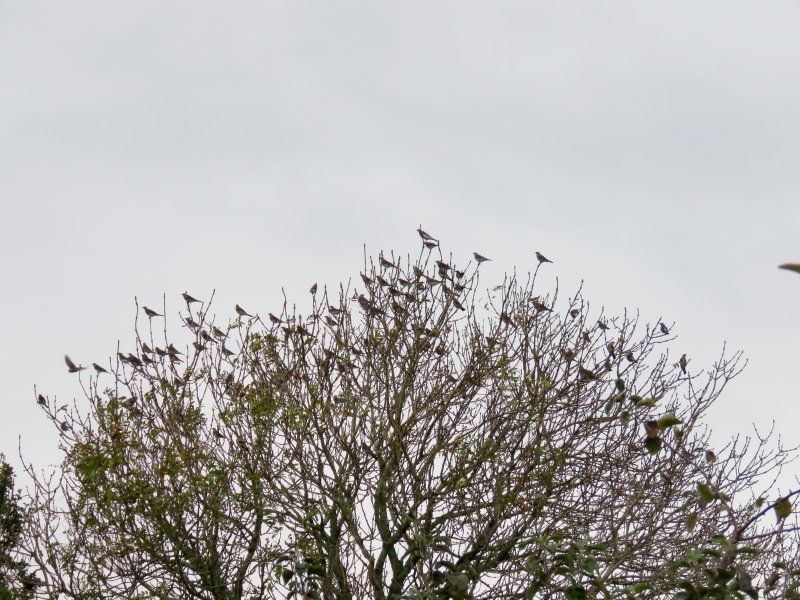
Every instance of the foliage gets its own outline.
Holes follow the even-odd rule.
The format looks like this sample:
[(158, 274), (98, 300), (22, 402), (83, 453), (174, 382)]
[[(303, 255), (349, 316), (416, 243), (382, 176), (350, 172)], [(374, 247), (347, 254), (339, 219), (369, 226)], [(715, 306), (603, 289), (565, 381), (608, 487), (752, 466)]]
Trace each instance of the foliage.
[(565, 302), (536, 290), (540, 268), (523, 280), (512, 275), (483, 296), (477, 265), (462, 267), (440, 255), (440, 247), (424, 237), (426, 248), (415, 261), (382, 255), (366, 263), (357, 290), (344, 285), (334, 294), (314, 289), (308, 316), (288, 307), (268, 318), (251, 317), (237, 305), (239, 318), (225, 325), (212, 321), (210, 307), (186, 295), (188, 343), (179, 350), (154, 313), (138, 331), (136, 353), (119, 353), (111, 374), (79, 375), (87, 402), (62, 411), (46, 400), (42, 407), (59, 431), (65, 460), (51, 478), (37, 477), (30, 501), (35, 509), (25, 547), (43, 572), (46, 597), (91, 598), (416, 598), (420, 599), (646, 597), (717, 598), (757, 594), (797, 596), (797, 528), (784, 516), (773, 529), (763, 522), (780, 505), (767, 478), (785, 466), (793, 454), (765, 437), (737, 438), (724, 448), (711, 450), (705, 415), (740, 368), (740, 355), (724, 356), (707, 371), (692, 371), (670, 359), (671, 334), (665, 324), (643, 325), (637, 315), (608, 316), (594, 312), (579, 292)]
[(12, 467), (6, 462), (4, 457), (0, 454), (0, 600), (8, 600), (15, 599), (24, 600), (32, 598), (37, 586), (37, 579), (30, 571), (27, 564), (17, 557), (18, 546), (24, 523), (23, 512), (19, 504), (19, 498), (14, 489), (14, 475)]

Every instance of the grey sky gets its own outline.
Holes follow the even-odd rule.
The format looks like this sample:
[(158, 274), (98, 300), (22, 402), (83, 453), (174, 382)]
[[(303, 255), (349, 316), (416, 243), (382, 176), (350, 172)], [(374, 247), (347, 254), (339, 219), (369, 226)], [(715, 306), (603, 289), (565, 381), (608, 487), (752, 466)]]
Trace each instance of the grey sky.
[(15, 459), (18, 434), (26, 455), (42, 462), (54, 458), (55, 436), (35, 407), (33, 385), (62, 402), (82, 394), (61, 360), (65, 351), (82, 363), (105, 362), (121, 338), (124, 350), (132, 350), (133, 298), (158, 307), (165, 292), (173, 315), (184, 288), (205, 299), (216, 288), (216, 312), (227, 319), (235, 302), (264, 314), (280, 304), (282, 285), (291, 301), (305, 302), (310, 283), (333, 284), (358, 274), (364, 243), (369, 251), (418, 252), (420, 223), (465, 263), (474, 249), (494, 259), (482, 268), (486, 286), (502, 278), (503, 271), (532, 268), (536, 248), (556, 260), (550, 271), (566, 296), (581, 284), (594, 309), (640, 308), (644, 320), (677, 321), (676, 357), (687, 351), (695, 368), (712, 363), (723, 345), (744, 350), (751, 365), (726, 393), (714, 419), (720, 437), (774, 420), (789, 442), (800, 443), (796, 429), (800, 277), (774, 267), (800, 256), (800, 2), (472, 2), (376, 3), (77, 1), (67, 3), (0, 0), (0, 309), (5, 317), (0, 372), (4, 384), (0, 450)]

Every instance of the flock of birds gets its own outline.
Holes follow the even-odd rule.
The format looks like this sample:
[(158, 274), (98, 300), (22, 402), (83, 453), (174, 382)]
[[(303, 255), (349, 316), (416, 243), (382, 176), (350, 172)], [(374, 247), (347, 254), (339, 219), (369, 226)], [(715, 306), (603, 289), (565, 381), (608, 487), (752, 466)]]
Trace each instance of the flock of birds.
[[(167, 358), (173, 364), (182, 362), (180, 358), (181, 352), (171, 343), (164, 349), (157, 347), (152, 349), (143, 342), (141, 356), (118, 353), (120, 362), (139, 368), (147, 364), (157, 363), (151, 356), (155, 354), (162, 358)], [(420, 227), (417, 231), (425, 247), (430, 250), (439, 246), (439, 241)], [(190, 315), (183, 320), (189, 328), (199, 333), (204, 342), (212, 341), (212, 337), (196, 323)], [(222, 353), (229, 357), (235, 354), (224, 346), (224, 340), (228, 335), (213, 325), (210, 330), (212, 335), (222, 342)], [(88, 368), (77, 364), (66, 354), (64, 358), (69, 373), (77, 373)], [(545, 305), (537, 298), (532, 298), (531, 303), (538, 312), (546, 311), (550, 313), (553, 309)], [(147, 306), (143, 306), (142, 310), (149, 319), (163, 316), (163, 314)], [(256, 318), (237, 303), (234, 310), (240, 318)], [(188, 309), (193, 304), (202, 302), (185, 291), (182, 295)], [(537, 250), (535, 255), (539, 265), (554, 262)], [(475, 251), (473, 256), (478, 266), (491, 259)], [(356, 299), (366, 311), (372, 308), (367, 298), (358, 295)], [(685, 375), (688, 359), (684, 353), (677, 362)], [(92, 363), (92, 367), (98, 375), (108, 373), (108, 370), (97, 363)], [(435, 261), (441, 274), (451, 267), (442, 261)], [(283, 323), (282, 319), (269, 312), (269, 320), (274, 325)], [(380, 260), (381, 266), (396, 266), (381, 255)], [(659, 323), (661, 333), (665, 335), (670, 333), (664, 322)], [(598, 320), (598, 328), (605, 330), (609, 328), (604, 322)], [(315, 283), (309, 288), (312, 295), (317, 293), (317, 284)], [(609, 352), (613, 352), (613, 343), (609, 343)], [(373, 283), (370, 279), (362, 275), (366, 282)], [(577, 316), (577, 309), (573, 309), (573, 316)], [(198, 341), (195, 345), (203, 345)]]

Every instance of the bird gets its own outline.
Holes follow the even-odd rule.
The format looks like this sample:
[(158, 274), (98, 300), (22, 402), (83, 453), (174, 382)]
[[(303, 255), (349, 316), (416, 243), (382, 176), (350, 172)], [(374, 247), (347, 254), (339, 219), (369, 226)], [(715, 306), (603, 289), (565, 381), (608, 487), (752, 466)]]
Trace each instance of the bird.
[(380, 256), (379, 261), (380, 265), (385, 268), (393, 268), (397, 269), (397, 266), (393, 263), (382, 256)]
[(223, 343), (221, 347), (221, 350), (223, 354), (227, 357), (233, 356), (235, 352), (230, 351)]
[(708, 463), (714, 463), (718, 460), (714, 452), (710, 450), (706, 450), (705, 453), (705, 458)]
[(154, 352), (153, 351), (146, 342), (141, 344), (141, 352), (144, 354), (151, 354)]
[(269, 319), (272, 323), (277, 325), (282, 323), (282, 320), (278, 317), (272, 313), (270, 312), (268, 315)]
[(794, 271), (800, 273), (800, 264), (794, 263), (787, 263), (785, 264), (779, 265), (779, 268)]
[(213, 325), (211, 330), (213, 335), (220, 339), (223, 339), (227, 337), (226, 333), (221, 330), (215, 326), (214, 327)]
[(579, 375), (581, 379), (586, 380), (598, 380), (599, 378), (594, 372), (584, 367), (579, 366)]
[(626, 358), (629, 362), (634, 363), (636, 362), (636, 359), (632, 351), (628, 351), (626, 354)]
[(98, 364), (96, 363), (92, 363), (92, 365), (94, 369), (98, 374), (103, 373), (107, 373), (108, 371)]
[(427, 249), (432, 249), (438, 246), (438, 242), (428, 240), (430, 241), (424, 241), (423, 244)]
[(535, 254), (537, 259), (540, 264), (543, 263), (548, 262), (546, 263), (550, 263), (554, 262), (550, 260), (538, 251), (536, 251)]
[(443, 261), (439, 260), (438, 259), (435, 263), (439, 270), (446, 271), (450, 269), (450, 265)]
[(46, 406), (47, 403), (45, 397), (41, 394), (39, 394), (37, 398), (37, 403), (41, 405)]
[(317, 291), (318, 288), (317, 283), (315, 283), (311, 286), (310, 291), (311, 295), (315, 295)]
[(373, 284), (373, 280), (364, 274), (360, 273), (361, 278), (365, 285), (369, 286)]
[(236, 313), (241, 317), (251, 317), (252, 319), (252, 315), (251, 315), (244, 310), (240, 305), (236, 304), (235, 309)]
[(669, 330), (667, 326), (662, 322), (659, 325), (660, 331), (663, 335), (667, 335), (669, 334)]
[(537, 312), (547, 311), (548, 312), (552, 312), (552, 309), (548, 307), (536, 298), (532, 298), (529, 300)]
[(489, 261), (492, 259), (487, 258), (476, 252), (474, 252), (473, 255), (478, 264), (480, 264), (487, 261)]
[(784, 497), (777, 502), (774, 506), (774, 510), (777, 518), (777, 521), (780, 522), (788, 518), (792, 511), (792, 506), (791, 502), (788, 497)]
[(183, 292), (182, 296), (187, 305), (194, 303), (201, 302), (187, 293), (189, 292)]
[(171, 342), (167, 348), (167, 354), (171, 356), (176, 356), (182, 354), (182, 353), (177, 350)]
[(423, 230), (422, 231), (421, 227), (416, 230), (424, 242), (433, 241), (438, 241), (434, 238), (429, 234)]
[(569, 313), (572, 318), (576, 318), (580, 313), (579, 309), (575, 308), (570, 310)]
[(684, 375), (687, 373), (686, 368), (688, 361), (688, 360), (685, 353), (680, 357), (679, 361), (679, 365)]
[(615, 359), (615, 345), (613, 341), (609, 341), (607, 344), (607, 348), (610, 356)]
[(146, 306), (142, 306), (143, 310), (148, 317), (149, 318), (151, 318), (159, 316), (163, 316), (163, 314), (158, 313), (154, 310)]
[(70, 356), (65, 355), (64, 358), (66, 364), (68, 368), (68, 372), (75, 373), (85, 369), (85, 367), (81, 366), (76, 366), (74, 362), (68, 357)]
[(604, 331), (609, 329), (608, 325), (604, 322), (600, 320), (597, 321), (597, 326), (599, 329)]
[(195, 329), (199, 328), (199, 324), (193, 320), (191, 316), (184, 318), (184, 320), (185, 324), (191, 329)]

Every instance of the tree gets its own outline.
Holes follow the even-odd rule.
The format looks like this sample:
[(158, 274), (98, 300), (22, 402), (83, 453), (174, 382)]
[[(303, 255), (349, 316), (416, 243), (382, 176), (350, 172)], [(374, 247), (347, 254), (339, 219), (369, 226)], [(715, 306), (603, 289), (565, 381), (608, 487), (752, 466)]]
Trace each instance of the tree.
[(62, 411), (45, 398), (42, 407), (60, 435), (64, 461), (51, 477), (33, 474), (31, 527), (24, 546), (44, 579), (44, 598), (249, 598), (543, 598), (562, 593), (572, 600), (593, 597), (723, 597), (757, 593), (797, 595), (797, 527), (790, 507), (796, 493), (776, 494), (772, 479), (794, 455), (765, 436), (735, 438), (725, 448), (710, 449), (706, 413), (741, 367), (740, 355), (725, 356), (705, 372), (669, 354), (676, 340), (664, 322), (644, 326), (634, 313), (612, 318), (592, 310), (580, 291), (566, 301), (538, 291), (536, 283), (543, 261), (524, 280), (512, 275), (484, 295), (480, 292), (479, 263), (461, 266), (443, 257), (435, 240), (422, 232), (424, 249), (414, 261), (384, 254), (366, 261), (357, 287), (347, 283), (333, 293), (313, 287), (309, 315), (287, 305), (263, 319), (236, 306), (238, 318), (225, 324), (214, 322), (209, 307), (186, 294), (182, 319), (190, 340), (179, 349), (153, 309), (136, 329), (137, 351), (118, 354), (111, 373), (76, 371), (86, 400)]
[(29, 572), (28, 564), (18, 558), (18, 546), (24, 523), (23, 512), (19, 504), (19, 498), (14, 489), (14, 475), (13, 468), (5, 461), (5, 457), (0, 454), (0, 600), (9, 600), (13, 599), (24, 600), (32, 598), (37, 586), (37, 578)]

